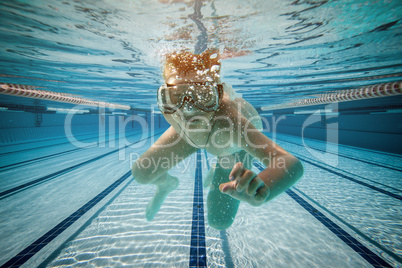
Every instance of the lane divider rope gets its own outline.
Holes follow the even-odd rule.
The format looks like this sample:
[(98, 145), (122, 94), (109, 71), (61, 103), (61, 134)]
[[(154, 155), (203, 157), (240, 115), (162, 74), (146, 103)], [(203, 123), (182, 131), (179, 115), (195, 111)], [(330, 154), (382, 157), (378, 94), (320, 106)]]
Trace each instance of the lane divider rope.
[(275, 105), (265, 107), (261, 107), (261, 111), (267, 111), (290, 108), (299, 107), (311, 106), (315, 105), (332, 103), (350, 101), (383, 97), (394, 96), (402, 94), (402, 81), (396, 81), (398, 82), (384, 83), (353, 89), (341, 90), (334, 92), (330, 92), (326, 94), (322, 94), (316, 95), (311, 98), (300, 100), (295, 102)]
[(41, 99), (65, 103), (88, 105), (89, 106), (105, 107), (114, 109), (129, 110), (132, 108), (127, 105), (123, 105), (105, 102), (102, 102), (86, 99), (80, 96), (57, 92), (46, 90), (38, 90), (35, 86), (27, 85), (16, 84), (6, 83), (0, 83), (0, 94), (31, 98), (37, 99)]

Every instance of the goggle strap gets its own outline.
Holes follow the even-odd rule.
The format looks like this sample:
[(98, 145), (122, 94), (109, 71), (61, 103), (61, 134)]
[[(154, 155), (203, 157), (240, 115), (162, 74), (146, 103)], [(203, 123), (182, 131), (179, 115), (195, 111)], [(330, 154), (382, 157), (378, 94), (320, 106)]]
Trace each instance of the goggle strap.
[(218, 84), (217, 86), (219, 95), (219, 101), (223, 96), (223, 85), (222, 84)]

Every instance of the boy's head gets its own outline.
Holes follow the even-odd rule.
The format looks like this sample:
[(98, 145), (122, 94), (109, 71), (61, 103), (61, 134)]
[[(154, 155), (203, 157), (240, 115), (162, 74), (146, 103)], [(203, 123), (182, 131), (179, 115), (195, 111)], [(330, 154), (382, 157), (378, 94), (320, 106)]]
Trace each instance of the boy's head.
[(189, 82), (207, 81), (212, 82), (220, 82), (220, 65), (221, 67), (219, 51), (210, 49), (200, 54), (195, 56), (193, 53), (185, 51), (181, 52), (174, 52), (166, 55), (166, 59), (163, 72), (164, 78), (166, 83), (169, 83), (169, 79), (180, 80), (184, 83)]

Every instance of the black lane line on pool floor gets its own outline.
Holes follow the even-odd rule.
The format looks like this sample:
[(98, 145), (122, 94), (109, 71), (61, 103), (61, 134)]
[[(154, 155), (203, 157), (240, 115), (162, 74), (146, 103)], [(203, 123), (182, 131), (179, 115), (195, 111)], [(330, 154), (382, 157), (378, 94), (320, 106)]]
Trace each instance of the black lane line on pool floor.
[(377, 187), (359, 180), (343, 174), (339, 172), (326, 167), (322, 164), (318, 164), (306, 159), (306, 157), (304, 157), (297, 153), (292, 153), (296, 156), (303, 161), (326, 171), (334, 174), (338, 176), (356, 183), (376, 191), (394, 198), (400, 200), (402, 200), (402, 196), (399, 195)]
[(202, 267), (207, 267), (206, 245), (205, 240), (205, 230), (204, 217), (203, 198), (202, 177), (201, 154), (200, 150), (198, 150), (197, 153), (194, 194), (192, 224), (191, 234), (190, 253), (189, 268)]
[(93, 146), (85, 146), (87, 147), (78, 148), (65, 151), (52, 154), (40, 157), (35, 158), (28, 160), (16, 163), (10, 164), (3, 166), (0, 167), (0, 172), (8, 171), (11, 169), (19, 168), (22, 166), (28, 165), (29, 164), (33, 162), (44, 160), (48, 158), (53, 159), (51, 158), (56, 157), (71, 153), (86, 149), (95, 147)]
[(62, 175), (78, 168), (85, 165), (89, 164), (107, 156), (117, 152), (122, 149), (124, 149), (132, 145), (160, 134), (164, 132), (160, 132), (151, 136), (133, 143), (124, 147), (120, 148), (88, 160), (58, 171), (40, 178), (34, 180), (1, 192), (0, 193), (0, 200), (1, 200), (22, 191), (32, 187), (43, 183), (54, 179)]
[(131, 176), (131, 170), (124, 175), (84, 205), (56, 226), (23, 250), (3, 265), (2, 264), (1, 268), (12, 267), (18, 267), (22, 265), (43, 248), (47, 245), (60, 234), (69, 227), (87, 212), (104, 198), (124, 181)]
[[(48, 147), (56, 146), (66, 144), (71, 143), (66, 136), (67, 140), (59, 143), (44, 145), (36, 147), (23, 149), (19, 150), (1, 153), (0, 152), (0, 156), (2, 156), (15, 153), (24, 152), (37, 149), (42, 149)], [(88, 138), (82, 139), (82, 141), (87, 140), (95, 139), (97, 138), (96, 134), (98, 133), (94, 133), (92, 134), (85, 134), (75, 135), (72, 137), (79, 137), (87, 135), (94, 135), (93, 137), (91, 136)], [(26, 142), (17, 144), (7, 145), (5, 146), (20, 145), (27, 143), (32, 143), (32, 141), (30, 142)], [(48, 139), (46, 140), (43, 140), (33, 141), (34, 143), (37, 142), (46, 142), (47, 140), (53, 140), (55, 139)], [(60, 139), (64, 138), (65, 137), (61, 137)]]
[[(342, 148), (355, 150), (364, 151), (371, 153), (385, 155), (397, 158), (402, 158), (402, 155), (401, 155), (394, 153), (385, 152), (376, 150), (372, 150), (365, 148), (353, 146), (351, 146), (343, 144), (336, 144), (337, 146), (341, 147)], [(326, 144), (327, 143), (326, 141), (318, 140), (310, 138), (304, 138), (304, 139)], [(300, 136), (290, 135), (291, 134), (286, 134), (280, 133), (283, 135), (294, 137), (299, 137), (300, 139)], [(334, 143), (329, 142), (331, 143), (329, 144), (333, 144), (335, 145)]]
[[(381, 164), (366, 160), (356, 158), (337, 153), (328, 152), (324, 150), (315, 147), (311, 147), (312, 149), (326, 153), (328, 153), (345, 158), (346, 158), (357, 161), (380, 167), (385, 168), (396, 171), (402, 172), (402, 169), (398, 167), (394, 166), (389, 166)], [(304, 147), (304, 146), (295, 142), (292, 142), (287, 140), (276, 138), (276, 139), (299, 146)]]
[[(12, 146), (16, 146), (26, 144), (30, 144), (38, 142), (38, 143), (42, 142), (67, 139), (67, 141), (51, 144), (39, 146), (38, 147), (28, 148), (25, 149), (0, 153), (0, 157), (6, 155), (16, 153), (24, 152), (37, 149), (42, 149), (48, 147), (56, 146), (71, 143), (70, 138), (74, 138), (86, 136), (89, 136), (89, 138), (82, 139), (81, 141), (92, 140), (98, 140), (102, 137), (106, 139), (107, 135), (107, 134), (111, 134), (107, 131), (102, 132), (94, 133), (77, 134), (67, 137), (61, 137), (54, 139), (35, 140), (31, 141), (13, 144), (5, 145), (0, 146), (1, 149), (1, 147)], [(142, 132), (133, 131), (127, 132), (132, 134), (134, 134), (133, 135), (141, 133)], [(103, 137), (98, 135), (103, 134)]]
[[(388, 267), (393, 267), (385, 261), (370, 250), (353, 237), (315, 208), (290, 189), (285, 192), (300, 205), (319, 221), (325, 226), (333, 233), (350, 247), (363, 258), (372, 265), (377, 268)], [(254, 164), (260, 171), (264, 170), (263, 166), (259, 163), (254, 162)]]
[(294, 187), (294, 190), (298, 192), (304, 199), (305, 200), (314, 206), (314, 205), (318, 207), (323, 211), (327, 213), (339, 222), (346, 226), (358, 235), (379, 249), (379, 250), (384, 252), (394, 259), (399, 262), (402, 262), (402, 258), (398, 256), (393, 252), (387, 248), (383, 245), (376, 241), (372, 238), (365, 234), (357, 228), (355, 227), (350, 223), (349, 223), (339, 216), (326, 208), (313, 199), (296, 187)]
[[(96, 146), (100, 144), (98, 142), (97, 145), (91, 145), (80, 148), (64, 151), (48, 155), (20, 162), (6, 165), (0, 167), (0, 172), (8, 171), (9, 170), (13, 168), (20, 168), (20, 167), (31, 163), (32, 162), (44, 160), (48, 158), (51, 158), (61, 156), (61, 155), (70, 153), (75, 152), (79, 150), (88, 149), (96, 147)], [(125, 137), (129, 137), (134, 136), (141, 133), (141, 132), (134, 131), (136, 132), (131, 135)], [(108, 142), (113, 141), (120, 140), (116, 138), (113, 139), (109, 139)], [(42, 149), (44, 148), (54, 146), (52, 145), (47, 145), (40, 148)], [(24, 150), (21, 151), (25, 152)], [(61, 144), (56, 144), (59, 145)]]
[[(293, 152), (293, 154), (305, 162), (331, 173), (359, 184), (381, 193), (397, 199), (402, 201), (402, 196), (399, 195), (383, 189), (377, 187), (359, 180), (352, 177), (351, 176), (359, 177), (362, 179), (367, 180), (373, 183), (376, 183), (383, 186), (400, 192), (400, 190), (390, 186), (361, 177), (357, 175), (353, 174), (350, 173), (341, 169), (338, 169), (327, 164), (314, 160), (311, 159), (301, 155), (298, 153)], [(340, 172), (343, 172), (348, 173), (352, 176), (345, 175)], [(319, 162), (315, 163), (311, 161)], [(333, 170), (336, 169), (340, 171)], [(298, 145), (301, 146), (303, 145)], [(311, 160), (306, 160), (309, 159)]]

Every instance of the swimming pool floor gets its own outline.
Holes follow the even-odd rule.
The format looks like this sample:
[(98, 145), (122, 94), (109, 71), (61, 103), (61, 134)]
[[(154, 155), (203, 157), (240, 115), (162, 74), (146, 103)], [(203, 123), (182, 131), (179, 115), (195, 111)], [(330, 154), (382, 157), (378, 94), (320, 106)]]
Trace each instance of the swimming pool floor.
[[(138, 184), (130, 173), (130, 154), (142, 154), (150, 145), (152, 141), (144, 139), (145, 144), (138, 148), (125, 148), (124, 160), (119, 159), (119, 148), (91, 146), (87, 148), (77, 148), (64, 139), (32, 142), (1, 147), (0, 188), (0, 265), (9, 266), (13, 263), (26, 267), (220, 267), (399, 267), (401, 263), (401, 177), (402, 165), (401, 156), (304, 139), (306, 146), (302, 146), (302, 140), (298, 137), (277, 134), (274, 139), (281, 146), (301, 159), (305, 168), (304, 178), (289, 191), (264, 206), (254, 207), (242, 202), (233, 225), (225, 231), (219, 231), (210, 227), (202, 215), (207, 215), (206, 198), (209, 190), (202, 187), (199, 178), (206, 176), (212, 156), (201, 150), (182, 164), (172, 169), (171, 174), (179, 178), (181, 185), (168, 196), (153, 222), (145, 221), (145, 207), (156, 189), (151, 186)], [(134, 131), (129, 139), (140, 144), (141, 134)], [(83, 135), (89, 141), (95, 141), (98, 137)], [(258, 172), (262, 167), (256, 162), (253, 171)]]

